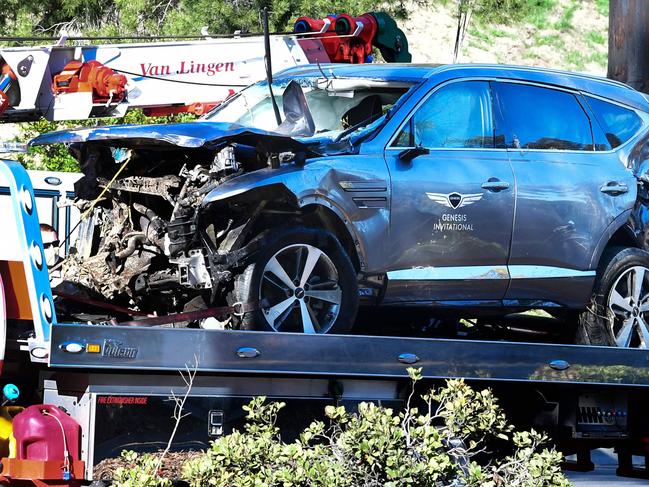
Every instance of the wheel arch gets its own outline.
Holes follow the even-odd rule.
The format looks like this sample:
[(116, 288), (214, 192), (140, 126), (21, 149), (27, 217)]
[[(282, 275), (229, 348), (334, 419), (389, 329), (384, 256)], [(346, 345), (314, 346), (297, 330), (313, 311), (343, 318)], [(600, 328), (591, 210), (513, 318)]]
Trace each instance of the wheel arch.
[(308, 226), (321, 228), (331, 233), (336, 236), (351, 260), (357, 272), (363, 269), (364, 265), (364, 261), (361, 257), (362, 253), (359, 242), (341, 216), (329, 206), (312, 202), (300, 208), (304, 218), (304, 223)]
[[(364, 252), (361, 243), (344, 211), (323, 195), (298, 196), (288, 187), (280, 182), (266, 185), (257, 186), (244, 191), (235, 192), (210, 201), (206, 206), (204, 212), (214, 215), (229, 205), (238, 207), (242, 215), (255, 215), (255, 221), (251, 226), (254, 234), (277, 225), (276, 214), (284, 212), (298, 223), (328, 231), (336, 236), (351, 260), (357, 272), (364, 270), (365, 266)], [(282, 217), (283, 223), (289, 223), (286, 219)], [(260, 212), (256, 211), (263, 205)]]
[(605, 255), (606, 250), (612, 247), (628, 247), (641, 248), (637, 237), (632, 228), (629, 218), (631, 209), (617, 217), (608, 227), (598, 243), (592, 256), (589, 268), (594, 269), (598, 268), (603, 255)]

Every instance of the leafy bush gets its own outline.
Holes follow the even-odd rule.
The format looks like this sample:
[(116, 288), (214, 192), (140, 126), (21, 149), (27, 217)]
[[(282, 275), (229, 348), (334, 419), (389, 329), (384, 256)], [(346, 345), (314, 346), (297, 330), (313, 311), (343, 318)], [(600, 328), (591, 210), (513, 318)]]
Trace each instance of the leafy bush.
[(535, 24), (539, 18), (544, 18), (547, 14), (557, 4), (556, 0), (462, 0), (471, 4), (476, 16), (478, 20), (484, 23), (502, 23), (528, 21)]
[[(443, 485), (540, 487), (570, 485), (560, 470), (561, 453), (542, 446), (548, 439), (536, 431), (514, 432), (490, 390), (475, 391), (461, 380), (449, 380), (444, 388), (422, 395), (422, 410), (412, 406), (414, 391), (409, 397), (405, 410), (399, 413), (372, 403), (361, 403), (354, 414), (343, 407), (328, 406), (325, 411), (329, 425), (317, 420), (303, 431), (298, 439), (290, 443), (283, 442), (275, 423), (284, 403), (278, 402), (266, 403), (263, 397), (256, 398), (246, 407), (248, 422), (243, 431), (235, 431), (214, 441), (205, 453), (185, 463), (182, 476), (193, 487), (212, 486), (216, 487), (289, 486), (300, 487), (413, 486), (422, 487)], [(151, 459), (144, 455), (139, 461), (135, 457), (132, 469), (119, 469), (114, 485), (129, 487), (140, 481), (147, 487), (166, 487), (168, 480), (153, 474)], [(415, 383), (422, 377), (419, 369), (410, 369), (409, 374)]]
[(121, 457), (128, 466), (126, 467), (118, 467), (114, 473), (114, 483), (122, 487), (170, 487), (172, 484), (171, 480), (159, 476), (157, 472), (158, 460), (155, 456), (146, 454), (141, 456), (132, 451), (123, 451)]

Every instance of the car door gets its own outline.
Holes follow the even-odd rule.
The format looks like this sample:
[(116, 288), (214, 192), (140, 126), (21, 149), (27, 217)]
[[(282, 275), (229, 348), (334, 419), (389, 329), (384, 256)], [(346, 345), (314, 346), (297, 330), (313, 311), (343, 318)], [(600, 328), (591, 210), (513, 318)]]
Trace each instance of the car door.
[(540, 300), (539, 305), (557, 304), (582, 307), (590, 296), (597, 263), (592, 261), (596, 249), (611, 222), (633, 204), (636, 183), (631, 173), (621, 163), (617, 154), (613, 153), (596, 121), (591, 119), (587, 105), (580, 94), (561, 89), (515, 82), (495, 82), (492, 86), (502, 112), (506, 129), (505, 139), (517, 183), (517, 197), (509, 267), (511, 284), (505, 298), (515, 303), (524, 300)]
[[(495, 148), (493, 103), (489, 81), (452, 81), (435, 89), (424, 98), (384, 150), (391, 179), (391, 210), (388, 249), (388, 283), (384, 302), (413, 302), (494, 300), (494, 304), (503, 298), (508, 284), (507, 262), (514, 214), (515, 183), (506, 150)], [(425, 153), (411, 160), (405, 151), (413, 149)]]

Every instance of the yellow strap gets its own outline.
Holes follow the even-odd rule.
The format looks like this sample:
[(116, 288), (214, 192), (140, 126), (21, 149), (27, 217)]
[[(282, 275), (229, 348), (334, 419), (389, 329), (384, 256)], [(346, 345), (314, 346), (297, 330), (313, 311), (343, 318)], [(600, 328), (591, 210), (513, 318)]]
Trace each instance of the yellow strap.
[(102, 198), (105, 193), (109, 190), (111, 185), (112, 185), (119, 175), (127, 165), (131, 158), (129, 157), (121, 166), (112, 178), (104, 188), (96, 199), (92, 201), (90, 207), (81, 215), (80, 220), (86, 219), (95, 206)]

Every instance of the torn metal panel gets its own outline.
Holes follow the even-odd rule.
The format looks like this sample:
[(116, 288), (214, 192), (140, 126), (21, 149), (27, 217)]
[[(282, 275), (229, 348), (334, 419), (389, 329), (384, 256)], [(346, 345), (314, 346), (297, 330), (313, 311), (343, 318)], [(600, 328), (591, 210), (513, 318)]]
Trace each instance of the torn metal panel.
[(160, 125), (131, 125), (111, 126), (82, 129), (58, 131), (40, 135), (29, 142), (29, 146), (49, 145), (59, 143), (68, 144), (94, 142), (104, 142), (111, 146), (131, 148), (135, 147), (176, 146), (181, 148), (194, 149), (237, 143), (249, 145), (255, 147), (259, 145), (270, 151), (307, 151), (307, 145), (293, 138), (276, 134), (272, 132), (224, 122), (198, 121), (194, 122)]

